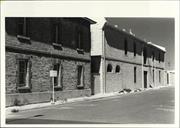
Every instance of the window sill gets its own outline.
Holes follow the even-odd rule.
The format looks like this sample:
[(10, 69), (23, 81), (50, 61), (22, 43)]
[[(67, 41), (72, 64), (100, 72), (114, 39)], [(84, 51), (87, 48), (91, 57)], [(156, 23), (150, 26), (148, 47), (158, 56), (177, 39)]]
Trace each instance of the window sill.
[(77, 85), (77, 88), (80, 89), (84, 89), (84, 85)]
[(22, 42), (30, 42), (30, 37), (25, 36), (21, 35), (17, 35), (18, 40)]
[(84, 54), (84, 50), (82, 49), (76, 48), (78, 49), (76, 49), (79, 54)]
[(61, 89), (61, 92), (63, 88), (61, 87), (63, 86), (54, 86), (54, 90), (56, 91), (60, 91)]
[(31, 91), (30, 87), (19, 87), (17, 88), (18, 92), (23, 93), (31, 92)]
[(52, 43), (52, 44), (54, 47), (62, 50), (62, 44), (56, 43)]

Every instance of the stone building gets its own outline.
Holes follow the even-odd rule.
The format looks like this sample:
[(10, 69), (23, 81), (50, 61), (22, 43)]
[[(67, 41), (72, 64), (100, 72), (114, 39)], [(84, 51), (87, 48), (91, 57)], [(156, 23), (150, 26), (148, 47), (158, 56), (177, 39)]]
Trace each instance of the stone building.
[[(20, 105), (43, 102), (47, 102), (52, 100), (52, 95), (53, 89), (55, 92), (55, 100), (64, 99), (83, 96), (87, 96), (91, 95), (91, 58), (90, 54), (91, 44), (91, 40), (90, 25), (95, 23), (94, 21), (88, 18), (50, 18), (16, 17), (6, 17), (5, 22), (5, 28), (6, 34), (5, 38), (6, 58), (6, 106)], [(57, 75), (54, 79), (50, 77), (50, 70), (53, 70), (57, 72)], [(54, 83), (54, 89), (52, 88)]]
[(117, 26), (113, 26), (108, 23), (105, 19), (98, 19), (96, 24), (91, 26), (92, 36), (91, 62), (92, 63), (91, 67), (92, 73), (92, 82), (94, 94), (103, 93), (117, 92), (125, 89), (129, 89), (133, 90), (143, 88), (141, 89), (160, 86), (165, 86), (164, 80), (165, 78), (165, 67), (164, 56), (166, 51), (164, 47), (159, 46), (150, 42), (147, 42), (138, 38), (131, 32), (126, 32), (128, 31), (118, 29)]

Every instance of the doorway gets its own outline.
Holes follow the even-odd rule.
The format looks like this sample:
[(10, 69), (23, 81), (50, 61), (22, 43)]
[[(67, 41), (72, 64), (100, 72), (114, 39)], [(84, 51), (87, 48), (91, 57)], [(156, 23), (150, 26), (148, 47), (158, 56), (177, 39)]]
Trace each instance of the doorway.
[(144, 88), (147, 88), (147, 71), (144, 71)]

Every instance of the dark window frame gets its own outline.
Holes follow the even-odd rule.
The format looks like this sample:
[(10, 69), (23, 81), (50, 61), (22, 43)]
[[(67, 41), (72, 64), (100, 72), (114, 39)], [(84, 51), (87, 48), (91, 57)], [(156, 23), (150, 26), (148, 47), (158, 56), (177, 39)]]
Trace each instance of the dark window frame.
[(62, 23), (60, 22), (56, 23), (53, 23), (52, 26), (52, 41), (53, 45), (58, 47), (62, 47), (62, 34), (63, 36), (62, 29)]
[(118, 64), (115, 69), (115, 73), (120, 73), (120, 66)]
[(152, 61), (156, 60), (155, 59), (155, 52), (153, 50), (152, 54), (152, 58), (153, 56)]
[(112, 65), (110, 64), (108, 64), (107, 67), (107, 72), (112, 73), (113, 69)]
[(29, 24), (29, 19), (26, 17), (21, 17), (23, 18), (19, 18), (17, 22), (17, 38), (21, 40), (19, 41), (23, 41), (21, 42), (25, 41), (29, 41), (30, 40), (29, 29), (30, 27), (29, 26), (30, 22)]
[(28, 66), (27, 68), (28, 64), (27, 65), (28, 61), (27, 59), (18, 59), (18, 87), (25, 87), (26, 85), (26, 80), (27, 70)]
[(128, 51), (128, 42), (126, 38), (124, 40), (124, 54), (127, 55)]
[(134, 56), (135, 58), (137, 52), (136, 49), (137, 51), (136, 46), (136, 42), (134, 40), (133, 45)]
[[(18, 67), (17, 72), (17, 80), (16, 87), (18, 88), (16, 88), (18, 92), (23, 93), (27, 92), (31, 92), (31, 76), (32, 78), (31, 69), (31, 63), (29, 59), (27, 58), (17, 58), (17, 69)], [(23, 67), (22, 64), (20, 65), (21, 62), (25, 63), (24, 65), (24, 69), (20, 69)], [(23, 72), (19, 71), (21, 70), (25, 71)], [(23, 80), (19, 80), (22, 79), (19, 77), (22, 77)], [(23, 83), (20, 82), (23, 81)]]
[[(57, 77), (54, 77), (54, 88), (62, 88), (63, 87), (62, 83), (63, 85), (62, 78), (63, 74), (62, 73), (62, 64), (60, 63), (57, 63), (53, 64), (53, 70), (57, 71)], [(60, 82), (60, 83), (59, 84), (59, 82)]]
[(167, 73), (167, 84), (169, 84), (169, 73)]
[(85, 80), (84, 75), (85, 70), (84, 72), (84, 66), (82, 65), (78, 65), (77, 68), (77, 88), (84, 88), (85, 84), (84, 86), (84, 78)]
[(161, 60), (160, 61), (161, 56), (160, 51), (158, 56), (159, 64)]
[(143, 50), (143, 64), (146, 64), (147, 62), (147, 49), (145, 47)]

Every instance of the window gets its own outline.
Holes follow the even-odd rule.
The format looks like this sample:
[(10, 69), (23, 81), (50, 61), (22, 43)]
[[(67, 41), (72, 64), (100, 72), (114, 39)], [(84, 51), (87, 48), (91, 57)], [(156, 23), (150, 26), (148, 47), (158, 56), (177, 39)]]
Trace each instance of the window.
[(19, 59), (18, 62), (18, 87), (29, 87), (29, 83), (30, 81), (29, 82), (30, 78), (30, 68), (29, 63), (27, 59)]
[(57, 87), (62, 87), (62, 65), (60, 64), (55, 64), (54, 63), (53, 70), (57, 71), (57, 77), (54, 77), (54, 86)]
[(62, 36), (61, 27), (62, 27), (60, 23), (56, 23), (58, 24), (54, 24), (53, 27), (53, 38), (52, 39), (53, 43), (58, 44), (60, 44), (61, 46), (62, 42), (61, 40)]
[(154, 61), (155, 58), (155, 54), (153, 50), (152, 55), (152, 60)]
[(146, 64), (147, 58), (147, 53), (146, 48), (144, 48), (143, 53), (143, 60), (144, 64)]
[(154, 81), (154, 68), (153, 70), (153, 83)]
[(112, 72), (112, 65), (110, 64), (108, 64), (107, 68), (107, 72)]
[(161, 71), (159, 71), (159, 83), (161, 83)]
[(124, 45), (125, 55), (127, 55), (128, 45), (127, 39), (124, 40)]
[(160, 51), (159, 53), (159, 64), (160, 62)]
[(83, 37), (82, 32), (79, 30), (77, 34), (77, 48), (79, 49), (83, 49), (83, 39), (82, 41)]
[(167, 84), (169, 84), (169, 73), (167, 73)]
[(27, 18), (20, 18), (18, 21), (18, 30), (17, 35), (24, 36), (26, 36), (27, 38), (28, 34), (28, 22)]
[(134, 56), (136, 56), (136, 42), (133, 43)]
[(77, 68), (78, 71), (77, 78), (78, 76), (77, 81), (77, 87), (83, 87), (84, 85), (84, 70), (83, 66), (78, 66), (78, 70)]
[(134, 83), (136, 83), (136, 67), (134, 67)]
[(121, 72), (120, 71), (120, 67), (121, 66), (117, 65), (115, 71), (117, 73)]

